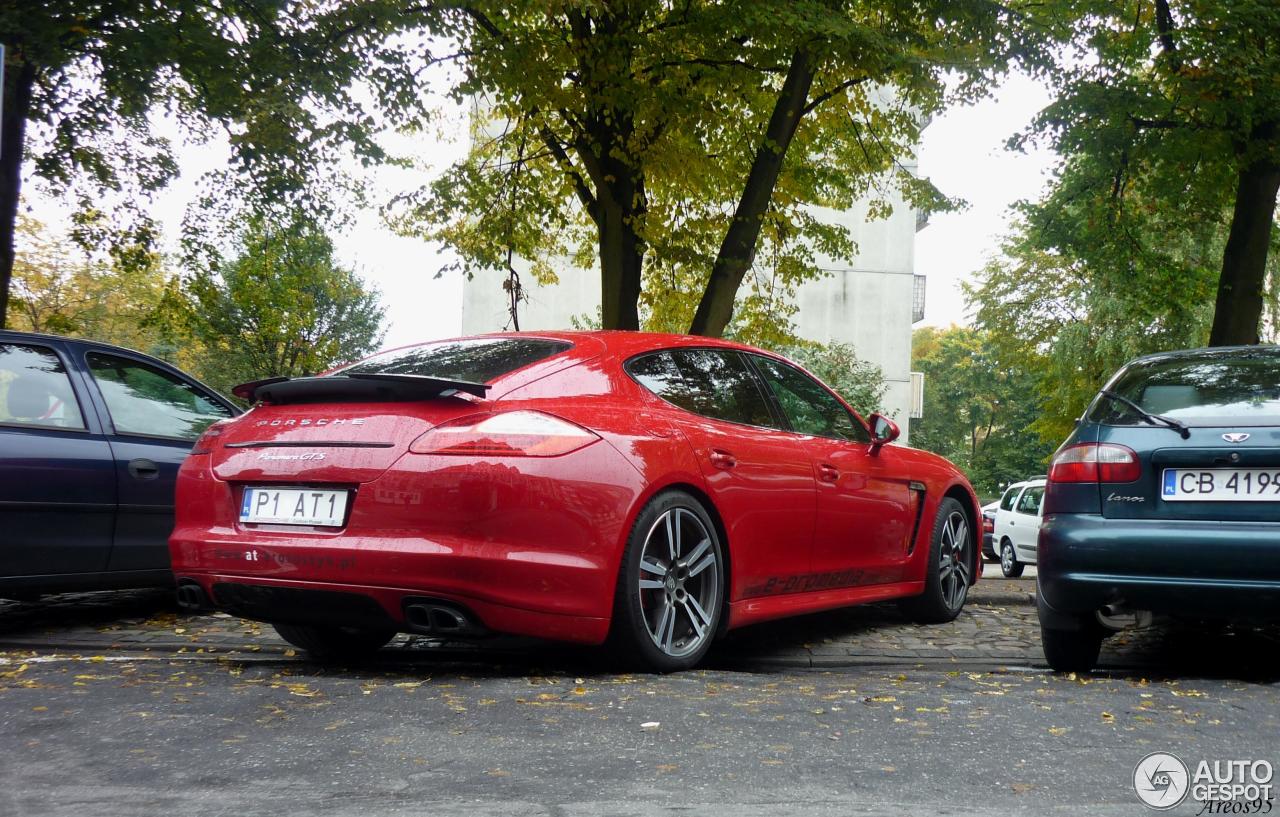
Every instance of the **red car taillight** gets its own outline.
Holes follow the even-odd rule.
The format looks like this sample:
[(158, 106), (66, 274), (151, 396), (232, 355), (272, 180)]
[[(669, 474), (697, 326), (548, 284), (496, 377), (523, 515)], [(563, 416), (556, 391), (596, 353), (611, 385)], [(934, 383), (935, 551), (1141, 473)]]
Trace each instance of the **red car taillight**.
[(600, 439), (593, 432), (554, 416), (534, 411), (521, 410), (494, 414), (473, 415), (446, 422), (421, 435), (410, 447), (411, 452), (420, 454), (488, 456), (555, 457), (580, 449)]
[(1084, 443), (1071, 446), (1059, 452), (1052, 461), (1048, 477), (1050, 481), (1062, 483), (1123, 483), (1137, 481), (1141, 476), (1141, 465), (1136, 453), (1125, 446), (1107, 443)]
[(199, 437), (194, 444), (190, 454), (195, 455), (210, 454), (217, 438), (223, 434), (226, 421), (217, 421), (209, 426)]
[(988, 517), (984, 516), (983, 519), (983, 533), (994, 533), (994, 520)]

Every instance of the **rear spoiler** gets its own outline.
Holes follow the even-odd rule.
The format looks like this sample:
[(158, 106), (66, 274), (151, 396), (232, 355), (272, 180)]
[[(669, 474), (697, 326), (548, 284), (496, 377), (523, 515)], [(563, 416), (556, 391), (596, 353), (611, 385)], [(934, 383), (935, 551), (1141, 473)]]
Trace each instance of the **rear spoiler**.
[(232, 394), (250, 402), (264, 401), (277, 404), (322, 402), (407, 401), (430, 399), (461, 392), (484, 398), (490, 385), (467, 381), (405, 374), (353, 373), (295, 378), (276, 377), (239, 384), (232, 389)]

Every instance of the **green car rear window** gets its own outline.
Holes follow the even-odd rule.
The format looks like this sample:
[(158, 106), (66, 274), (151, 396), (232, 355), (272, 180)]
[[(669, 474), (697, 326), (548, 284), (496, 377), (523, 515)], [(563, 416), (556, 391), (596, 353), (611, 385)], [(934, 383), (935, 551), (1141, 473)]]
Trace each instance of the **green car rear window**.
[[(1110, 385), (1109, 390), (1139, 405), (1147, 412), (1172, 418), (1193, 426), (1280, 426), (1280, 348), (1260, 347), (1255, 350), (1228, 349), (1185, 356), (1157, 358), (1132, 364)], [(1102, 396), (1094, 403), (1087, 420), (1112, 425), (1134, 425), (1145, 424), (1136, 412), (1119, 401)]]

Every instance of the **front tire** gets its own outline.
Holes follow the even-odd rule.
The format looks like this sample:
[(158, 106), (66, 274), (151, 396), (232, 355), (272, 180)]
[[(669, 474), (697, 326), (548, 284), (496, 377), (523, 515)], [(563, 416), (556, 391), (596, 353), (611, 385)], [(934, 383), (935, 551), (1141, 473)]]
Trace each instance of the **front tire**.
[(970, 524), (962, 505), (955, 499), (947, 497), (940, 504), (932, 530), (924, 592), (919, 596), (902, 600), (899, 604), (905, 615), (919, 623), (944, 623), (955, 619), (963, 609), (969, 587), (972, 583), (976, 563), (973, 537), (970, 532)]
[(1042, 646), (1047, 663), (1056, 672), (1090, 672), (1097, 663), (1101, 645), (1105, 634), (1100, 626), (1092, 619), (1082, 619), (1079, 629), (1074, 630), (1041, 628)]
[(350, 627), (303, 625), (277, 623), (272, 625), (279, 635), (289, 643), (306, 651), (312, 658), (322, 661), (345, 660), (358, 660), (370, 657), (388, 643), (396, 634), (395, 630), (378, 629), (374, 630)]
[(703, 660), (720, 627), (726, 583), (724, 552), (714, 524), (701, 502), (683, 491), (671, 490), (656, 496), (638, 515), (624, 552), (616, 590), (612, 639), (619, 654), (659, 673), (690, 669)]
[(1007, 578), (1018, 578), (1023, 574), (1024, 568), (1024, 564), (1018, 561), (1014, 548), (1010, 540), (1006, 539), (1002, 540), (1000, 559), (1002, 573)]

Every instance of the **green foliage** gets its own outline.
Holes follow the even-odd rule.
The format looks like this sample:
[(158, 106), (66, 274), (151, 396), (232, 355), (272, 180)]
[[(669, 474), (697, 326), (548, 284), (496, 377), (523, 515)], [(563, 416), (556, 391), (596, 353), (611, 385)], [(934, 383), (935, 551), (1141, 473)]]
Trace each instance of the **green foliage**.
[[(1006, 250), (1010, 277), (1046, 276), (1078, 294), (1069, 311), (1090, 327), (1068, 320), (1074, 334), (1065, 357), (1079, 356), (1099, 343), (1098, 357), (1108, 365), (1132, 352), (1207, 341), (1205, 303), (1212, 304), (1220, 279), (1227, 292), (1240, 296), (1262, 286), (1267, 249), (1280, 247), (1280, 236), (1272, 220), (1276, 190), (1246, 196), (1245, 180), (1259, 176), (1280, 184), (1280, 82), (1280, 6), (1270, 0), (1175, 2), (1139, 0), (1055, 0), (1045, 14), (1063, 21), (1061, 58), (1042, 72), (1057, 97), (1011, 145), (1015, 149), (1030, 141), (1046, 142), (1064, 157), (1046, 198), (1022, 208), (1022, 221)], [(984, 289), (983, 304), (1014, 291), (1019, 285), (997, 281)], [(1228, 233), (1234, 229), (1251, 253), (1228, 252)], [(1254, 337), (1260, 304), (1224, 303), (1229, 312), (1253, 309)], [(1222, 323), (1234, 316), (1209, 310), (1207, 320)], [(1274, 306), (1277, 281), (1272, 267), (1269, 299)], [(1128, 321), (1130, 337), (1116, 337), (1115, 328)], [(1261, 232), (1249, 238), (1254, 222)]]
[[(1133, 245), (1126, 239), (1111, 241), (1099, 234), (1097, 246), (1073, 245), (1070, 252), (1041, 250), (1045, 237), (1035, 221), (1021, 223), (1003, 245), (1001, 256), (993, 259), (966, 290), (977, 322), (1002, 360), (1017, 360), (1036, 374), (1034, 388), (1043, 403), (1043, 412), (1031, 426), (1048, 442), (1061, 441), (1106, 379), (1126, 361), (1141, 354), (1203, 345), (1208, 338), (1217, 275), (1202, 262), (1214, 253), (1215, 239), (1209, 237), (1201, 244), (1186, 235), (1149, 226), (1136, 235), (1160, 247), (1158, 254), (1126, 253)], [(1111, 264), (1125, 264), (1120, 273)]]
[(1047, 459), (1059, 441), (1044, 441), (1032, 428), (1041, 413), (1038, 375), (1033, 357), (1001, 354), (1002, 348), (987, 332), (964, 327), (953, 327), (943, 330), (925, 326), (913, 334), (912, 368), (925, 374), (925, 400), (923, 417), (912, 422), (911, 441), (914, 446), (942, 455), (965, 470), (980, 496), (995, 496), (1007, 484), (1043, 472)]
[(42, 223), (20, 214), (18, 221), (18, 250), (14, 271), (9, 327), (20, 330), (84, 337), (132, 348), (181, 364), (191, 362), (190, 355), (179, 356), (180, 339), (173, 327), (164, 322), (167, 300), (176, 285), (176, 277), (166, 272), (158, 257), (148, 256), (144, 261), (118, 265), (90, 258), (67, 237), (54, 235)]
[[(645, 0), (607, 5), (478, 1), (440, 8), (433, 29), (456, 40), (464, 67), (452, 89), (458, 100), (479, 99), (472, 152), (427, 188), (399, 200), (391, 209), (399, 230), (445, 242), (459, 255), (463, 272), (505, 267), (510, 252), (533, 261), (535, 278), (550, 279), (553, 259), (570, 258), (583, 269), (598, 262), (604, 273), (605, 325), (614, 328), (619, 312), (610, 306), (619, 286), (634, 286), (648, 328), (685, 330), (703, 294), (754, 162), (764, 152), (785, 151), (785, 161), (758, 214), (761, 224), (739, 330), (760, 341), (782, 341), (785, 335), (768, 329), (797, 283), (819, 275), (822, 257), (849, 259), (856, 251), (849, 232), (828, 217), (870, 197), (873, 216), (887, 215), (897, 194), (922, 210), (941, 209), (954, 204), (906, 168), (924, 122), (948, 102), (974, 96), (1026, 41), (1022, 3), (1001, 6), (984, 0), (852, 3), (825, 0), (739, 0), (670, 4)], [(799, 52), (813, 55), (813, 82), (790, 145), (761, 143), (789, 67)], [(614, 261), (623, 271), (609, 278)]]
[[(1043, 18), (1058, 21), (1057, 34), (1064, 47), (1055, 62), (1043, 64), (1041, 75), (1054, 89), (1057, 98), (1011, 146), (1017, 148), (1033, 140), (1049, 144), (1063, 157), (1044, 198), (1020, 205), (1010, 235), (967, 292), (981, 330), (986, 332), (1000, 360), (1019, 360), (1037, 374), (1035, 388), (1044, 410), (1031, 426), (1049, 443), (1063, 439), (1101, 384), (1121, 365), (1137, 355), (1213, 342), (1214, 334), (1248, 343), (1262, 317), (1263, 337), (1276, 329), (1280, 235), (1271, 217), (1276, 194), (1242, 197), (1240, 183), (1273, 165), (1273, 180), (1280, 181), (1280, 51), (1280, 7), (1272, 2), (1201, 2), (1057, 0), (1046, 7)], [(1246, 240), (1254, 252), (1248, 261), (1228, 248), (1249, 234), (1252, 210), (1263, 210), (1260, 234)], [(1258, 289), (1268, 290), (1252, 303), (1234, 299)]]
[(301, 220), (277, 229), (255, 220), (247, 227), (237, 256), (221, 264), (216, 273), (197, 273), (187, 282), (184, 318), (193, 337), (203, 350), (197, 371), (213, 386), (225, 390), (240, 382), (274, 376), (296, 376), (314, 374), (375, 351), (383, 337), (378, 293), (368, 289), (354, 272), (335, 263), (331, 241), (313, 225)]
[(885, 392), (885, 385), (882, 371), (878, 366), (858, 358), (853, 345), (837, 342), (828, 344), (800, 343), (778, 347), (767, 347), (803, 366), (833, 389), (864, 418), (883, 410), (881, 401)]
[[(353, 155), (367, 163), (388, 159), (374, 137), (377, 131), (421, 116), (423, 94), (404, 94), (423, 58), (421, 41), (387, 37), (421, 18), (391, 2), (310, 3), (281, 0), (110, 2), (104, 0), (46, 0), (0, 4), (0, 41), (6, 45), (4, 112), (6, 132), (0, 175), (0, 244), (7, 245), (23, 168), (55, 194), (78, 203), (74, 237), (85, 247), (106, 251), (115, 266), (146, 262), (156, 243), (156, 228), (144, 207), (147, 198), (178, 175), (175, 147), (153, 131), (152, 116), (162, 111), (177, 119), (193, 142), (225, 134), (233, 157), (227, 169), (205, 180), (207, 195), (200, 206), (226, 217), (235, 202), (285, 212), (300, 208), (321, 214), (333, 211), (334, 159)], [(188, 223), (190, 235), (208, 249), (205, 226), (227, 223), (227, 219), (198, 216)], [(0, 287), (8, 288), (10, 272), (6, 246), (0, 246)]]
[(270, 229), (261, 221), (251, 221), (234, 258), (219, 263), (215, 271), (192, 274), (185, 283), (155, 256), (144, 266), (117, 267), (90, 259), (69, 238), (53, 236), (41, 224), (25, 217), (20, 219), (21, 238), (14, 276), (13, 328), (83, 337), (136, 349), (175, 363), (224, 393), (239, 382), (277, 375), (293, 376), (315, 373), (375, 351), (382, 339), (380, 298), (353, 273), (335, 263), (331, 241), (312, 224), (299, 220), (282, 229)]

